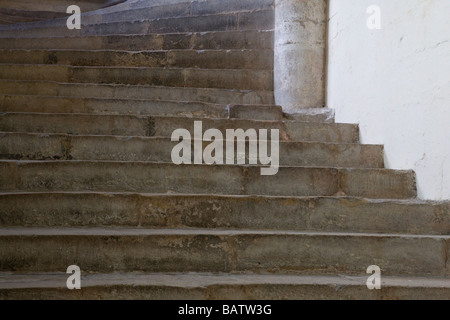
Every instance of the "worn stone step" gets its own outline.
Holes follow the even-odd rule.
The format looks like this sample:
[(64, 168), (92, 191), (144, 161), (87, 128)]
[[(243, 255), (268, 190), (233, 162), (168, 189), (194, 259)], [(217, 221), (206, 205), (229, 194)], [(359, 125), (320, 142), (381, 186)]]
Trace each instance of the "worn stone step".
[(310, 108), (299, 110), (295, 113), (284, 114), (285, 118), (291, 120), (299, 120), (307, 122), (322, 122), (335, 123), (335, 110), (329, 108), (323, 107), (325, 108), (314, 108), (308, 109)]
[[(96, 160), (171, 162), (171, 150), (180, 142), (174, 142), (169, 138), (122, 137), (112, 136), (76, 136), (52, 134), (0, 133), (0, 159), (30, 160), (64, 159), (73, 160)], [(384, 168), (383, 147), (378, 145), (342, 144), (308, 143), (298, 142), (281, 142), (279, 152), (280, 164), (288, 166), (310, 166), (368, 168)], [(249, 143), (246, 142), (246, 163), (248, 163), (248, 153)], [(203, 141), (203, 149), (212, 142)], [(223, 154), (226, 153), (225, 142)], [(194, 149), (194, 140), (192, 146), (192, 153)]]
[(250, 119), (259, 120), (265, 120), (269, 121), (274, 120), (284, 120), (286, 116), (283, 113), (282, 106), (270, 105), (229, 105), (228, 107), (229, 113), (229, 117), (232, 118)]
[(65, 271), (69, 265), (77, 264), (84, 272), (127, 272), (131, 271), (154, 272), (256, 272), (311, 274), (338, 274), (359, 275), (371, 265), (378, 265), (386, 276), (397, 275), (449, 277), (450, 271), (446, 259), (448, 252), (450, 236), (427, 236), (394, 234), (318, 233), (283, 231), (210, 230), (206, 229), (147, 229), (95, 228), (82, 229), (58, 228), (1, 228), (0, 233), (0, 272), (58, 272)]
[(157, 19), (171, 17), (201, 16), (206, 15), (229, 13), (238, 13), (251, 12), (259, 10), (273, 10), (274, 0), (248, 0), (244, 1), (228, 0), (211, 0), (209, 1), (197, 1), (172, 4), (132, 9), (124, 11), (108, 13), (100, 15), (91, 14), (84, 17), (84, 23), (91, 24), (89, 23), (128, 21), (142, 19)]
[(274, 26), (274, 10), (258, 10), (250, 12), (243, 12), (180, 17), (156, 19), (136, 20), (130, 21), (101, 23), (90, 25), (84, 25), (81, 29), (69, 30), (65, 25), (53, 27), (45, 27), (25, 29), (9, 30), (0, 30), (0, 38), (8, 38), (15, 37), (19, 38), (30, 37), (40, 38), (55, 37), (105, 35), (132, 34), (139, 34), (143, 35), (151, 33), (185, 33), (190, 32), (225, 31), (264, 30), (273, 30)]
[(133, 51), (150, 50), (163, 50), (186, 49), (196, 50), (269, 49), (273, 49), (273, 31), (247, 30), (249, 31), (230, 31), (191, 33), (157, 34), (141, 35), (120, 35), (100, 36), (66, 37), (28, 38), (3, 38), (0, 44), (0, 49), (26, 49), (43, 50), (48, 49), (81, 50), (129, 50)]
[[(4, 95), (0, 94), (0, 112), (65, 113), (102, 114), (115, 114), (169, 116), (201, 117), (261, 120), (293, 120), (290, 115), (283, 113), (280, 106), (265, 104), (264, 105), (254, 104), (239, 105), (233, 104), (228, 106), (204, 102), (169, 101), (163, 100), (129, 99), (111, 99), (89, 98), (59, 97), (55, 97), (28, 95)], [(324, 109), (324, 113), (310, 114), (307, 112), (295, 116), (295, 121), (311, 122), (334, 123), (334, 112), (326, 112), (330, 109)]]
[(146, 85), (176, 87), (216, 88), (250, 90), (273, 90), (273, 71), (265, 70), (251, 70), (247, 69), (237, 70), (229, 69), (223, 70), (217, 69), (171, 68), (121, 67), (96, 67), (74, 66), (50, 65), (20, 65), (2, 64), (0, 67), (0, 78), (11, 80), (36, 80), (79, 83)]
[[(171, 3), (151, 4), (147, 3), (137, 7), (133, 7), (118, 9), (112, 11), (104, 10), (83, 13), (81, 18), (82, 26), (101, 23), (122, 22), (141, 20), (183, 17), (230, 13), (237, 13), (250, 12), (258, 10), (269, 10), (273, 9), (273, 0), (248, 0), (244, 1), (228, 0), (190, 1), (185, 0), (177, 3)], [(35, 28), (65, 26), (67, 18), (60, 18), (47, 21), (43, 21), (28, 23), (23, 23), (8, 27), (0, 26), (0, 30), (25, 30)]]
[[(7, 9), (13, 9), (27, 11), (31, 14), (34, 12), (41, 13), (65, 13), (67, 5), (70, 1), (54, 0), (47, 0), (44, 2), (38, 2), (34, 0), (22, 0), (16, 1), (4, 0), (0, 0), (0, 7)], [(106, 11), (105, 5), (110, 10), (114, 11), (114, 6), (123, 1), (124, 0), (79, 0), (75, 2), (85, 11), (91, 11), (96, 10)], [(148, 7), (148, 1), (144, 0), (143, 1), (139, 1), (143, 6), (146, 1)], [(135, 2), (137, 0), (131, 0), (131, 2)], [(162, 0), (165, 1), (172, 1), (170, 0)], [(133, 4), (138, 6), (138, 3)], [(153, 3), (155, 0), (152, 0)]]
[(226, 106), (202, 102), (169, 101), (161, 100), (111, 99), (89, 98), (59, 97), (53, 97), (26, 95), (0, 95), (0, 112), (24, 112), (53, 113), (72, 113), (95, 114), (117, 114), (167, 116), (204, 117), (219, 118), (227, 118), (229, 113)]
[[(167, 5), (153, 6), (143, 7), (139, 8), (100, 14), (86, 14), (82, 16), (82, 27), (89, 24), (107, 23), (114, 22), (122, 22), (147, 19), (168, 18), (183, 17), (190, 16), (192, 5), (187, 1), (185, 2)], [(60, 23), (59, 21), (53, 24)]]
[(163, 87), (144, 85), (95, 84), (79, 83), (60, 83), (49, 81), (26, 81), (0, 80), (0, 94), (19, 95), (36, 95), (62, 97), (83, 98), (116, 99), (128, 100), (129, 99), (163, 100), (170, 101), (182, 101), (203, 102), (226, 105), (231, 104), (274, 104), (274, 98), (273, 91), (258, 91), (235, 89), (207, 88), (169, 87)]
[(101, 193), (91, 192), (67, 193), (54, 192), (50, 193), (0, 193), (0, 227), (98, 227), (105, 226), (116, 227), (177, 228), (241, 229), (258, 230), (288, 230), (316, 232), (400, 233), (406, 234), (450, 235), (450, 202), (431, 202), (416, 200), (374, 200), (344, 197), (295, 197), (249, 196), (189, 195), (171, 194)]
[(84, 50), (80, 51), (68, 50), (0, 50), (0, 63), (7, 64), (52, 64), (78, 66), (88, 66), (157, 67), (180, 68), (219, 69), (245, 69), (268, 70), (273, 69), (273, 50), (259, 50), (190, 50), (124, 51), (90, 51)]
[(245, 195), (302, 196), (322, 196), (345, 195), (358, 197), (392, 199), (407, 199), (416, 197), (415, 174), (411, 171), (396, 171), (384, 169), (348, 169), (281, 166), (276, 175), (263, 176), (260, 166), (232, 165), (176, 165), (172, 163), (89, 161), (13, 161), (1, 160), (0, 165), (0, 190), (7, 192), (21, 191), (26, 192), (69, 191), (139, 192), (144, 193), (167, 193)]
[[(68, 290), (66, 284), (69, 275), (63, 272), (55, 273), (22, 274), (16, 273), (0, 273), (0, 299), (5, 300), (35, 299), (56, 300), (64, 299), (77, 300), (81, 299), (86, 300), (142, 299), (147, 300), (303, 300), (445, 300), (450, 299), (450, 281), (445, 277), (438, 278), (434, 277), (381, 277), (381, 290), (368, 290), (366, 283), (368, 276), (362, 270), (359, 276), (336, 276), (235, 274), (187, 273), (170, 274), (156, 273), (121, 273), (99, 274), (84, 274), (82, 270), (82, 290)], [(279, 310), (273, 307), (269, 310), (273, 314)], [(269, 312), (268, 308), (264, 311)]]
[(46, 20), (53, 19), (66, 16), (64, 13), (50, 12), (40, 12), (36, 11), (30, 12), (31, 11), (21, 10), (7, 9), (2, 6), (0, 8), (0, 27), (7, 25), (30, 22), (38, 20)]
[(193, 137), (195, 121), (201, 121), (203, 130), (214, 128), (219, 130), (225, 135), (227, 129), (255, 129), (280, 130), (280, 140), (320, 142), (355, 143), (359, 141), (359, 130), (357, 125), (351, 124), (320, 123), (293, 121), (260, 121), (241, 119), (223, 119), (199, 118), (144, 116), (116, 115), (72, 114), (26, 113), (2, 113), (0, 117), (0, 131), (7, 132), (54, 133), (61, 133), (95, 135), (145, 136), (171, 137), (175, 130), (184, 128), (190, 131)]

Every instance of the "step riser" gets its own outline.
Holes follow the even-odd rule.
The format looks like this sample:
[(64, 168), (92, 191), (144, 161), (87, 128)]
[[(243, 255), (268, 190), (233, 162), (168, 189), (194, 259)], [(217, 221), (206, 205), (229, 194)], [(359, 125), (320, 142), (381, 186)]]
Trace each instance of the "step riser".
[(237, 32), (210, 32), (202, 33), (147, 35), (121, 36), (103, 36), (52, 38), (29, 38), (25, 39), (17, 38), (9, 38), (0, 40), (0, 49), (46, 49), (99, 50), (129, 50), (133, 51), (148, 50), (167, 50), (184, 49), (199, 50), (242, 49), (273, 49), (273, 31), (239, 31)]
[(215, 88), (247, 90), (273, 90), (273, 71), (246, 70), (218, 70), (196, 69), (175, 69), (153, 68), (136, 68), (78, 67), (74, 67), (43, 65), (2, 65), (0, 68), (0, 78), (12, 80), (35, 80), (80, 83), (146, 85), (176, 87)]
[(11, 162), (1, 161), (0, 166), (0, 190), (8, 192), (15, 191), (89, 191), (163, 193), (246, 195), (315, 196), (331, 196), (338, 193), (357, 197), (397, 199), (416, 197), (415, 176), (413, 172), (370, 169), (344, 169), (320, 168), (280, 167), (276, 176), (261, 176), (261, 167), (231, 166), (183, 165), (144, 163), (110, 162)]
[(79, 66), (106, 66), (151, 67), (188, 68), (215, 69), (245, 69), (268, 70), (273, 69), (273, 50), (245, 51), (194, 51), (190, 50), (182, 51), (148, 51), (130, 52), (122, 51), (118, 52), (106, 51), (31, 51), (15, 50), (13, 51), (4, 51), (0, 52), (0, 63), (23, 64), (51, 64)]
[(448, 204), (432, 205), (427, 203), (417, 204), (408, 204), (389, 201), (381, 202), (347, 198), (342, 199), (324, 198), (227, 197), (207, 196), (167, 196), (159, 195), (150, 196), (131, 194), (69, 194), (54, 193), (50, 194), (14, 194), (0, 195), (0, 226), (19, 227), (25, 226), (40, 227), (85, 227), (114, 226), (154, 228), (204, 228), (266, 230), (286, 230), (332, 232), (351, 232), (417, 234), (436, 234), (446, 235), (450, 234), (450, 208)]
[(177, 101), (195, 101), (226, 105), (231, 104), (274, 104), (274, 100), (273, 91), (257, 91), (229, 90), (213, 88), (188, 88), (166, 87), (134, 86), (106, 84), (77, 84), (46, 82), (30, 81), (14, 81), (0, 80), (1, 93), (24, 95), (37, 95), (82, 98), (119, 99), (139, 99)]
[[(14, 134), (0, 134), (0, 158), (5, 159), (28, 160), (66, 159), (71, 160), (98, 160), (133, 161), (171, 162), (171, 151), (179, 142), (173, 142), (168, 139), (118, 138), (110, 137), (95, 137), (20, 135)], [(365, 168), (383, 168), (383, 150), (380, 146), (310, 144), (308, 143), (280, 143), (280, 164), (290, 166), (346, 167)], [(246, 159), (248, 164), (248, 143), (246, 143)], [(203, 142), (203, 150), (211, 143)], [(226, 153), (224, 141), (223, 155)], [(194, 150), (192, 146), (192, 155)]]
[(261, 10), (261, 11), (216, 15), (197, 16), (173, 18), (126, 22), (117, 22), (100, 24), (83, 26), (80, 30), (69, 30), (66, 26), (54, 27), (48, 27), (20, 30), (16, 30), (0, 31), (0, 38), (4, 38), (15, 37), (19, 38), (30, 37), (42, 38), (49, 37), (70, 37), (108, 35), (134, 34), (143, 35), (153, 33), (176, 33), (199, 32), (224, 31), (270, 30), (273, 30), (274, 22), (274, 10)]
[(274, 235), (252, 234), (228, 235), (185, 235), (113, 235), (59, 236), (55, 235), (41, 236), (0, 236), (0, 271), (51, 272), (62, 272), (70, 265), (76, 264), (85, 272), (143, 271), (148, 272), (240, 272), (244, 271), (286, 273), (290, 272), (314, 274), (359, 274), (370, 265), (379, 265), (385, 275), (420, 275), (449, 276), (450, 271), (446, 265), (446, 256), (449, 252), (448, 239), (438, 238), (388, 237), (321, 235)]
[[(193, 136), (195, 119), (135, 116), (115, 115), (87, 115), (65, 114), (31, 114), (9, 113), (0, 115), (0, 131), (7, 132), (61, 133), (80, 134), (134, 136), (147, 136), (170, 137), (175, 130), (183, 128), (189, 130)], [(280, 136), (281, 140), (351, 143), (357, 143), (359, 136), (357, 125), (314, 123), (301, 122), (258, 121), (231, 119), (200, 119), (202, 123), (203, 131), (214, 128), (225, 134), (227, 129), (255, 129), (280, 130)]]

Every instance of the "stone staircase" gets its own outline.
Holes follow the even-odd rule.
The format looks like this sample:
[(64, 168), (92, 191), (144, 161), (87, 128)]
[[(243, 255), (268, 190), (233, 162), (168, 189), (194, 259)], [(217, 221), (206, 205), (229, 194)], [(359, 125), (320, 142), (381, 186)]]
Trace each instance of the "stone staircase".
[(69, 16), (66, 12), (67, 7), (74, 4), (79, 6), (82, 11), (91, 11), (123, 2), (123, 0), (54, 0), (37, 1), (33, 0), (17, 0), (13, 1), (9, 0), (0, 0), (0, 25), (21, 23), (34, 21), (54, 19), (60, 17), (65, 17)]
[[(359, 144), (358, 125), (334, 123), (332, 113), (311, 111), (295, 115), (283, 114), (273, 101), (273, 49), (274, 9), (272, 0), (131, 1), (84, 15), (82, 30), (67, 30), (64, 19), (0, 27), (0, 270), (0, 298), (5, 299), (429, 299), (450, 299), (450, 204), (416, 200), (415, 173), (384, 169), (383, 146)], [(176, 165), (171, 162), (172, 132), (180, 127), (193, 131), (195, 121), (201, 121), (206, 129), (280, 129), (280, 169), (276, 176), (260, 176), (260, 165)], [(382, 267), (382, 290), (368, 290), (366, 270), (371, 264)], [(68, 290), (66, 268), (77, 264), (82, 270), (82, 290)]]

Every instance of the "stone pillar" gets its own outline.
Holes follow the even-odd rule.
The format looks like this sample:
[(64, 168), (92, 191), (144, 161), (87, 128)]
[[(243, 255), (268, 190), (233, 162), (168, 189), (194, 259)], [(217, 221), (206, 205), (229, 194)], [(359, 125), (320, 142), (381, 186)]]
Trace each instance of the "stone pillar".
[(296, 113), (308, 108), (321, 108), (325, 106), (326, 36), (328, 13), (327, 0), (275, 0), (275, 26), (274, 63), (274, 79), (275, 103), (283, 107), (284, 112), (291, 113)]

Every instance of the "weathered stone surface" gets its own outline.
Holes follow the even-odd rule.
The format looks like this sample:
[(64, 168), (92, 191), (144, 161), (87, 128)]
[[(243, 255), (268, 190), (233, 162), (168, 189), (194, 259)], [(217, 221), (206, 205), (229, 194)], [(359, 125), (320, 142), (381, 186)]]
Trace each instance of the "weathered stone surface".
[(219, 31), (246, 30), (273, 30), (274, 20), (274, 14), (273, 10), (258, 10), (250, 12), (241, 12), (194, 16), (186, 16), (162, 18), (146, 18), (142, 20), (136, 19), (117, 22), (101, 22), (94, 24), (90, 24), (84, 25), (80, 30), (69, 30), (63, 22), (57, 26), (44, 26), (36, 28), (21, 28), (6, 30), (0, 30), (0, 38), (8, 38), (15, 37), (19, 38), (30, 37), (40, 38), (53, 37), (72, 37), (100, 35), (111, 35), (130, 34), (143, 35), (151, 33), (177, 33)]
[(280, 107), (269, 105), (233, 105), (227, 106), (213, 103), (181, 101), (137, 99), (86, 98), (46, 96), (26, 95), (0, 95), (0, 107), (2, 111), (7, 112), (42, 113), (71, 113), (117, 115), (121, 114), (138, 115), (169, 116), (203, 117), (216, 118), (226, 118), (270, 121), (277, 120), (293, 120), (303, 122), (330, 123), (335, 121), (331, 118), (327, 121), (323, 121), (322, 114), (316, 117), (308, 114), (302, 115), (297, 115), (294, 120), (290, 115), (283, 114)]
[(274, 30), (274, 20), (275, 18), (273, 10), (259, 10), (261, 11), (247, 12), (239, 13), (238, 18), (238, 30)]
[(297, 120), (302, 119), (302, 121), (311, 122), (318, 122), (335, 123), (335, 112), (333, 109), (325, 108), (315, 108), (313, 109), (304, 109), (296, 111), (296, 113), (285, 114), (286, 119)]
[[(47, 24), (47, 20), (55, 19), (57, 21), (66, 19), (56, 19), (58, 18), (67, 16), (66, 11), (67, 7), (74, 2), (68, 1), (51, 1), (51, 0), (36, 2), (37, 1), (22, 0), (14, 1), (2, 0), (0, 3), (0, 28), (5, 29), (17, 27), (17, 24), (21, 23), (25, 26), (29, 24), (38, 26), (40, 23), (31, 23), (31, 21), (36, 21), (43, 20), (40, 24)], [(84, 11), (90, 11), (105, 7), (106, 6), (112, 6), (124, 1), (125, 0), (101, 0), (99, 1), (77, 1), (76, 4), (82, 7)]]
[(96, 274), (83, 276), (83, 290), (68, 290), (65, 286), (67, 275), (63, 273), (53, 274), (40, 274), (17, 275), (0, 274), (0, 299), (96, 299), (100, 297), (104, 299), (197, 300), (215, 299), (226, 300), (289, 300), (310, 300), (327, 299), (346, 300), (351, 299), (358, 300), (362, 299), (373, 300), (396, 300), (401, 299), (416, 300), (426, 300), (431, 299), (446, 300), (450, 298), (450, 285), (447, 278), (435, 278), (429, 279), (405, 277), (382, 277), (382, 290), (367, 290), (365, 283), (366, 278), (361, 272), (361, 277), (325, 276), (258, 275), (252, 274), (243, 275), (191, 274), (126, 274), (122, 273), (112, 274)]
[[(117, 6), (113, 9), (109, 10), (98, 10), (94, 12), (86, 12), (86, 5), (83, 5), (84, 12), (82, 22), (83, 26), (102, 23), (124, 22), (138, 20), (185, 17), (229, 13), (263, 10), (268, 10), (273, 9), (273, 0), (252, 0), (240, 1), (232, 0), (210, 1), (181, 1), (173, 3), (166, 1), (158, 4), (154, 1), (150, 4), (145, 4), (137, 5), (136, 3), (127, 5)], [(60, 5), (60, 14), (53, 17), (53, 20), (28, 23), (17, 24), (8, 28), (0, 28), (4, 30), (15, 30), (13, 29), (25, 30), (34, 28), (53, 27), (64, 26), (66, 19), (62, 18), (58, 19), (54, 19), (58, 17), (65, 16), (65, 11), (66, 7)]]
[(273, 49), (273, 31), (248, 30), (250, 31), (238, 31), (190, 33), (161, 34), (139, 35), (121, 35), (99, 36), (73, 37), (24, 38), (4, 38), (0, 43), (0, 48), (5, 49), (60, 49), (83, 50), (164, 50), (187, 49), (199, 50), (216, 49)]
[(93, 192), (69, 193), (10, 193), (0, 194), (0, 223), (2, 227), (14, 226), (57, 227), (81, 227), (118, 226), (160, 228), (222, 228), (262, 230), (285, 230), (335, 232), (422, 234), (448, 235), (450, 231), (450, 203), (433, 203), (414, 200), (375, 200), (355, 198), (329, 197), (274, 197), (236, 196), (161, 194), (97, 193)]
[[(131, 2), (84, 15), (82, 30), (67, 30), (64, 19), (0, 27), (0, 160), (0, 240), (0, 299), (48, 298), (255, 299), (392, 299), (445, 298), (449, 297), (450, 212), (448, 203), (417, 201), (414, 172), (383, 169), (383, 146), (360, 145), (358, 125), (334, 124), (334, 111), (323, 108), (325, 47), (326, 1), (252, 0), (153, 0)], [(183, 127), (192, 132), (195, 120), (202, 120), (203, 129), (280, 129), (282, 166), (276, 176), (261, 176), (261, 166), (237, 165), (219, 166), (197, 165), (175, 166), (171, 161), (171, 133)], [(74, 263), (83, 271), (83, 291), (65, 290), (66, 274), (58, 274)], [(384, 289), (370, 291), (365, 287), (367, 265), (380, 265)], [(274, 79), (277, 99), (289, 114), (275, 106)]]
[(365, 268), (370, 265), (379, 265), (385, 275), (399, 274), (410, 274), (445, 275), (446, 271), (443, 268), (445, 258), (441, 251), (447, 237), (440, 238), (405, 236), (356, 235), (322, 234), (305, 234), (304, 236), (292, 235), (267, 235), (262, 237), (255, 235), (237, 236), (235, 239), (237, 248), (235, 249), (236, 269), (241, 271), (245, 270), (283, 272), (283, 271), (300, 272), (307, 270), (312, 273), (319, 271), (325, 273), (354, 273)]
[[(7, 180), (0, 181), (0, 189), (4, 191), (88, 191), (163, 193), (250, 195), (309, 196), (331, 196), (337, 194), (344, 194), (351, 196), (397, 199), (416, 197), (415, 178), (414, 172), (379, 169), (344, 169), (301, 167), (280, 167), (276, 176), (261, 176), (260, 167), (256, 166), (185, 165), (179, 166), (169, 163), (81, 161), (24, 162), (0, 161), (0, 170)], [(363, 177), (371, 176), (372, 184), (369, 189), (354, 190), (340, 184), (341, 176), (350, 175), (356, 182)]]
[[(234, 118), (258, 120), (293, 120), (303, 122), (334, 123), (334, 112), (324, 110), (324, 112), (308, 112), (296, 114), (284, 114), (280, 107), (268, 104), (260, 105), (256, 104), (232, 105), (227, 106), (220, 104), (204, 102), (191, 102), (187, 99), (183, 101), (155, 99), (125, 99), (119, 95), (119, 98), (85, 98), (30, 95), (12, 95), (0, 94), (0, 109), (5, 112), (68, 113), (99, 114), (118, 114), (141, 115), (166, 116), (204, 117), (217, 118)], [(190, 92), (186, 89), (186, 95), (192, 93), (192, 99), (196, 99), (195, 92)], [(174, 95), (168, 98), (175, 99), (184, 97)], [(239, 92), (235, 92), (236, 98), (240, 97)], [(181, 88), (175, 88), (174, 93)], [(228, 91), (222, 91), (224, 95)], [(216, 91), (217, 95), (222, 92)], [(233, 99), (232, 95), (227, 98)], [(227, 99), (226, 95), (223, 99)]]
[(163, 67), (167, 66), (167, 52), (163, 51), (142, 51), (138, 52), (122, 51), (79, 51), (57, 50), (48, 51), (42, 50), (3, 50), (0, 54), (0, 63), (27, 64), (52, 64), (78, 66), (130, 66), (153, 67)]
[[(101, 160), (171, 162), (171, 151), (179, 142), (173, 142), (168, 138), (127, 137), (101, 136), (78, 136), (51, 134), (32, 134), (0, 133), (0, 159), (33, 160), (61, 159), (72, 160)], [(289, 142), (283, 141), (280, 145), (280, 165), (305, 166), (343, 167), (364, 168), (383, 168), (383, 147), (375, 145), (342, 144)], [(248, 153), (249, 143), (246, 142), (246, 162), (248, 163)], [(203, 150), (210, 142), (203, 141)], [(225, 155), (226, 144), (224, 140), (224, 151)]]
[(264, 70), (250, 70), (246, 69), (238, 70), (229, 69), (223, 70), (179, 68), (168, 68), (126, 67), (85, 67), (53, 65), (0, 65), (0, 76), (2, 79), (17, 80), (38, 80), (62, 82), (116, 84), (143, 85), (174, 87), (221, 88), (226, 89), (254, 90), (269, 91), (273, 89), (273, 76), (272, 71)]
[[(87, 232), (76, 235), (76, 230), (73, 236), (62, 235), (32, 236), (6, 236), (0, 237), (0, 270), (25, 270), (36, 271), (40, 270), (57, 271), (73, 264), (81, 265), (85, 271), (109, 272), (123, 270), (133, 271), (146, 270), (160, 270), (175, 271), (179, 269), (204, 271), (213, 270), (226, 270), (230, 269), (226, 240), (223, 236), (212, 235), (176, 235), (152, 235), (138, 232), (133, 235), (113, 235), (106, 231), (103, 235)], [(4, 229), (0, 233), (5, 233)]]
[(196, 102), (174, 101), (154, 100), (112, 99), (86, 98), (64, 97), (32, 96), (19, 95), (0, 95), (0, 107), (3, 112), (48, 113), (69, 113), (117, 115), (121, 114), (138, 115), (169, 116), (203, 117), (218, 118), (228, 118), (228, 113), (226, 107), (220, 105), (203, 102)]
[(381, 198), (389, 198), (398, 196), (398, 198), (408, 198), (416, 197), (416, 181), (414, 172), (410, 171), (396, 171), (389, 173), (387, 171), (381, 170), (366, 171), (357, 169), (350, 169), (341, 172), (340, 181), (341, 190), (346, 194), (371, 198), (376, 194), (376, 197)]
[(28, 272), (57, 272), (74, 263), (82, 267), (85, 272), (139, 271), (152, 272), (220, 272), (247, 271), (310, 274), (330, 274), (343, 273), (351, 275), (358, 274), (372, 264), (379, 265), (385, 275), (420, 275), (447, 276), (445, 257), (443, 252), (448, 236), (418, 236), (359, 234), (327, 234), (292, 232), (215, 230), (123, 229), (0, 229), (0, 271), (12, 270)]
[(85, 25), (90, 24), (119, 22), (137, 20), (180, 17), (189, 16), (192, 5), (188, 1), (183, 3), (179, 3), (167, 5), (155, 6), (139, 8), (108, 13), (104, 13), (100, 15), (96, 14), (89, 14), (84, 16), (82, 22)]
[[(282, 168), (277, 176), (272, 176), (261, 186), (260, 168), (256, 167), (221, 166), (177, 166), (172, 164), (156, 163), (92, 162), (17, 162), (15, 168), (13, 163), (0, 161), (0, 170), (9, 172), (15, 171), (14, 177), (1, 182), (0, 187), (3, 191), (105, 191), (115, 191), (161, 193), (181, 193), (194, 194), (198, 193), (217, 194), (270, 194), (287, 195), (332, 195), (338, 191), (336, 169), (290, 168)], [(301, 181), (295, 190), (283, 184), (283, 181)], [(274, 189), (275, 184), (283, 187), (278, 190)], [(287, 176), (291, 180), (284, 180)], [(7, 177), (7, 173), (1, 173)], [(315, 180), (321, 178), (320, 182)]]
[(281, 106), (263, 105), (228, 105), (230, 119), (231, 118), (239, 118), (261, 120), (283, 120), (284, 117)]
[(214, 128), (224, 133), (229, 129), (265, 129), (269, 130), (276, 129), (280, 130), (280, 139), (294, 141), (353, 143), (358, 142), (359, 138), (357, 125), (343, 124), (313, 123), (293, 121), (260, 121), (240, 119), (187, 118), (181, 117), (166, 117), (150, 116), (71, 114), (19, 113), (7, 113), (0, 116), (0, 130), (6, 132), (60, 133), (99, 135), (144, 136), (171, 137), (174, 130), (184, 128), (194, 134), (194, 121), (202, 121), (203, 130)]
[[(257, 104), (273, 104), (273, 91), (256, 91), (233, 89), (205, 88), (156, 87), (158, 86), (138, 85), (97, 84), (60, 83), (39, 81), (16, 81), (0, 80), (1, 93), (5, 92), (16, 95), (35, 95), (84, 98), (135, 99), (160, 100), (181, 101), (199, 101), (226, 105), (230, 103)], [(35, 97), (31, 96), (31, 101)]]
[(248, 0), (244, 1), (236, 0), (212, 0), (210, 1), (194, 1), (192, 4), (192, 15), (196, 16), (201, 15), (205, 15), (214, 14), (220, 12), (242, 12), (246, 11), (267, 10), (273, 9), (274, 0)]
[(209, 69), (244, 69), (267, 70), (273, 70), (273, 50), (229, 50), (225, 51), (221, 50), (208, 51), (202, 50), (198, 51), (190, 50), (172, 50), (167, 53), (167, 65), (171, 67), (196, 68)]
[(317, 1), (275, 0), (275, 7), (275, 60), (274, 64), (275, 98), (276, 103), (283, 106), (286, 113), (293, 113), (305, 108), (324, 108), (325, 102), (326, 34), (327, 8), (327, 1), (323, 0)]

